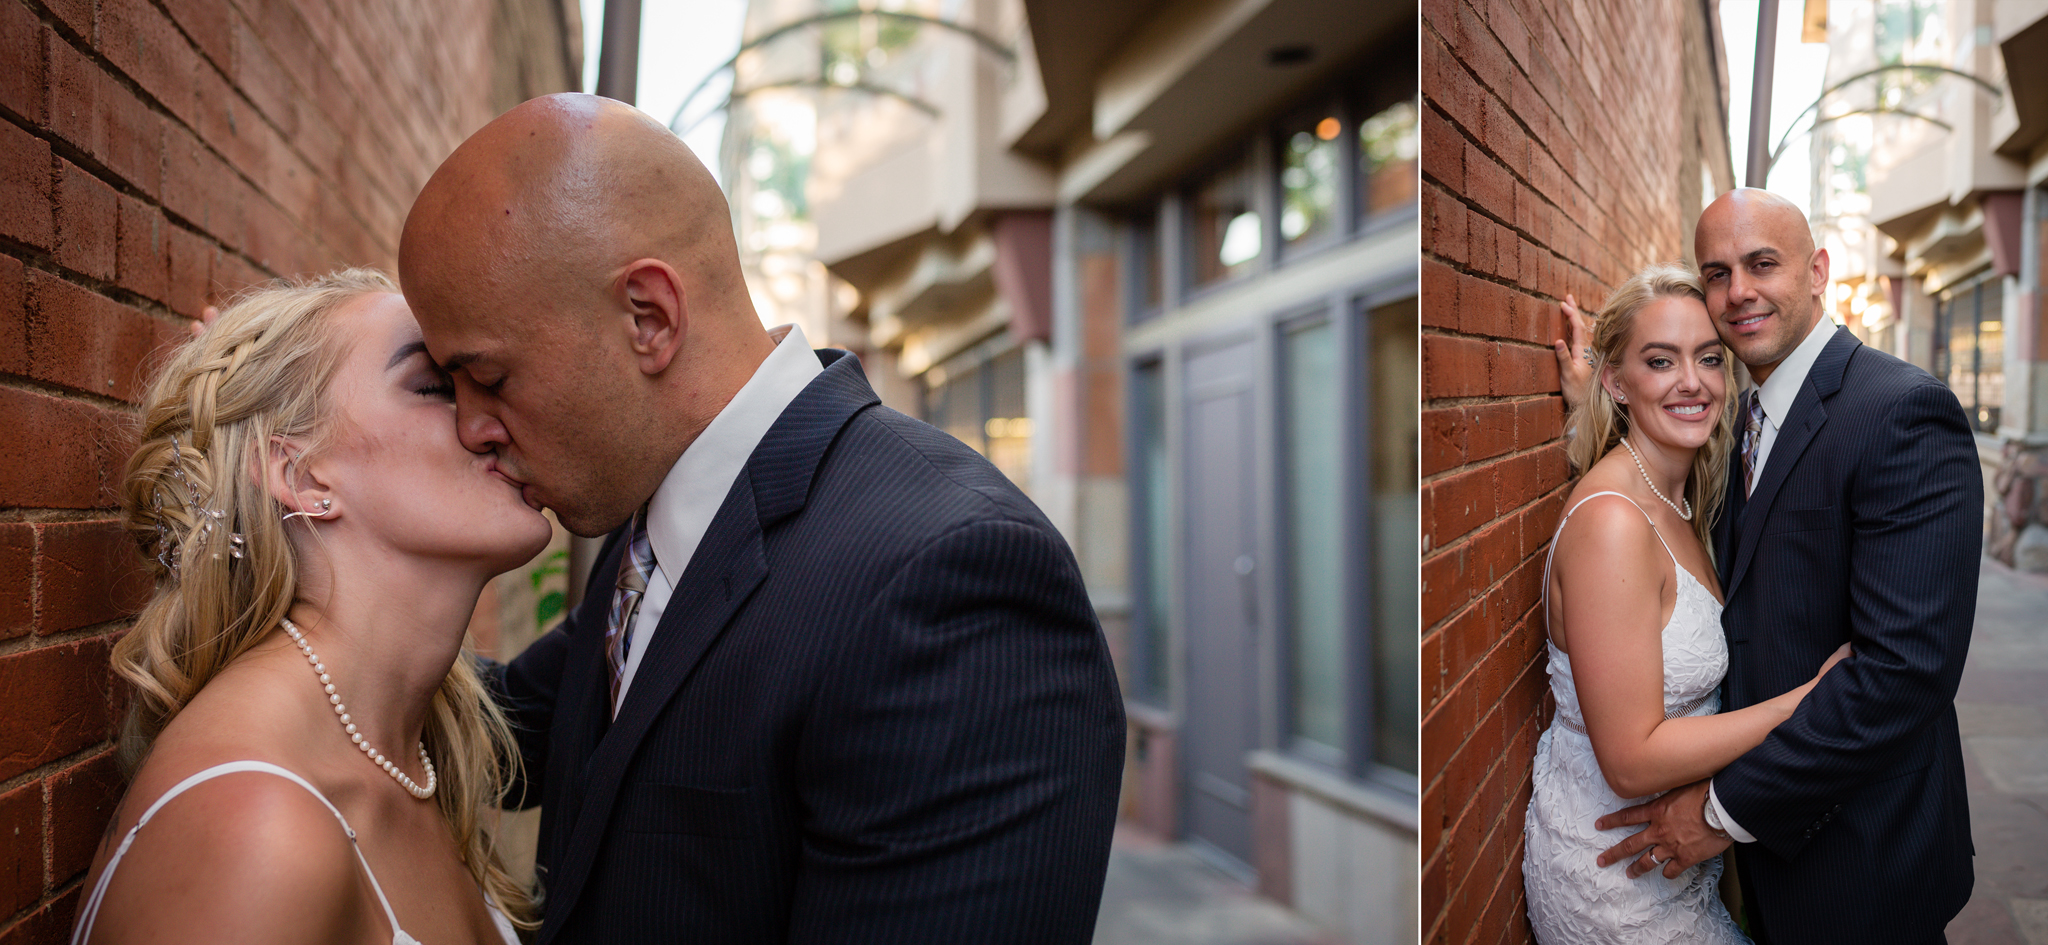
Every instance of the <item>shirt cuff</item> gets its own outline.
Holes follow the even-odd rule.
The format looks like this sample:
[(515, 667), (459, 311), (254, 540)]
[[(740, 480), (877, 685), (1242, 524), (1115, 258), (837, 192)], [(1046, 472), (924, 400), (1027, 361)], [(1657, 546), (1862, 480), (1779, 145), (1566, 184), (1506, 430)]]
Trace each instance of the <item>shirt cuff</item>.
[(1733, 841), (1740, 843), (1755, 843), (1756, 838), (1740, 826), (1729, 814), (1718, 799), (1714, 786), (1710, 781), (1707, 802), (1723, 829)]

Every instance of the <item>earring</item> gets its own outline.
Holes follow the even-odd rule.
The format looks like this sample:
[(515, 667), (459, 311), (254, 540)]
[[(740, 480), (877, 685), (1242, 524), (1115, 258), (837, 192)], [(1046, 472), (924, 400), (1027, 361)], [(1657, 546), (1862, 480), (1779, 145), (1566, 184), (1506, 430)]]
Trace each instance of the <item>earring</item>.
[(288, 521), (295, 517), (304, 516), (310, 519), (318, 519), (323, 518), (331, 511), (332, 499), (322, 499), (318, 504), (321, 511), (317, 512), (299, 511), (288, 513), (282, 516), (282, 521)]
[(1615, 399), (1617, 403), (1626, 404), (1627, 402), (1625, 395), (1620, 394), (1616, 394)]

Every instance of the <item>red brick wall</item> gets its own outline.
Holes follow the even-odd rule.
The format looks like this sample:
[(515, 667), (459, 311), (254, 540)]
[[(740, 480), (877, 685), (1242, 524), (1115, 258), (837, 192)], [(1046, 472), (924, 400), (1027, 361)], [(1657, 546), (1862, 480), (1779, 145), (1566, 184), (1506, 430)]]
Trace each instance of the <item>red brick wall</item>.
[(550, 0), (0, 0), (0, 838), (0, 944), (64, 941), (86, 870), (121, 784), (109, 742), (125, 705), (106, 668), (109, 648), (149, 589), (112, 506), (149, 355), (180, 337), (201, 307), (263, 277), (360, 264), (392, 266), (399, 227), (412, 196), (444, 154), (507, 102), (491, 88), (507, 19), (542, 11), (556, 42), (527, 49), (530, 61), (566, 76), (564, 25)]
[(1560, 331), (1556, 304), (1567, 292), (1596, 307), (1608, 288), (1642, 265), (1682, 257), (1689, 234), (1685, 205), (1699, 200), (1698, 140), (1685, 114), (1684, 18), (1701, 16), (1697, 0), (1424, 0), (1421, 44), (1422, 126), (1422, 624), (1421, 921), (1429, 943), (1529, 942), (1520, 877), (1521, 837), (1534, 745), (1549, 717), (1539, 597), (1544, 552), (1568, 490), (1556, 367), (1548, 343)]

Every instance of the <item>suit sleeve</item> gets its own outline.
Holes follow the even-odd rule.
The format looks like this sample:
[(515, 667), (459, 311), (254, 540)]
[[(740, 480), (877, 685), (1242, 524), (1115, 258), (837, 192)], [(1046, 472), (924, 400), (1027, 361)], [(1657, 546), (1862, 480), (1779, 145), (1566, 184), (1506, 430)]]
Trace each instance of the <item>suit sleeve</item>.
[(1906, 392), (1886, 415), (1843, 500), (1852, 529), (1849, 560), (1817, 565), (1848, 568), (1851, 658), (1839, 663), (1764, 742), (1714, 777), (1714, 790), (1730, 814), (1772, 852), (1793, 859), (1856, 790), (1881, 778), (1912, 771), (1914, 749), (1927, 745), (1926, 727), (1952, 711), (1966, 657), (1974, 616), (1981, 550), (1982, 480), (1973, 437), (1953, 393), (1929, 382)]
[(1070, 551), (1061, 539), (1039, 526), (997, 520), (964, 526), (920, 552), (873, 601), (812, 703), (797, 752), (797, 783), (807, 817), (789, 941), (807, 944), (865, 942), (1088, 943), (1096, 920), (1119, 794), (1125, 732), (1121, 701), (1105, 642)]

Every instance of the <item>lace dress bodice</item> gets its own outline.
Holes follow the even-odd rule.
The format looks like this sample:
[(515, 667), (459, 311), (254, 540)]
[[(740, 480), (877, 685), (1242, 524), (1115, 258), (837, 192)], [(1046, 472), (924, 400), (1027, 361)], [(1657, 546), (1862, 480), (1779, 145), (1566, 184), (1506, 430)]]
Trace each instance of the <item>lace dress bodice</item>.
[[(1552, 723), (1539, 739), (1532, 774), (1532, 795), (1525, 819), (1524, 879), (1529, 916), (1538, 941), (1550, 945), (1604, 943), (1651, 945), (1658, 943), (1748, 943), (1718, 898), (1721, 860), (1713, 858), (1667, 880), (1659, 871), (1629, 880), (1626, 861), (1603, 869), (1597, 863), (1598, 854), (1642, 828), (1634, 826), (1603, 831), (1593, 828), (1598, 817), (1658, 796), (1623, 798), (1614, 794), (1601, 772), (1586, 730), (1569, 656), (1551, 643), (1548, 647), (1550, 687), (1557, 706)], [(1720, 622), (1722, 605), (1673, 555), (1677, 589), (1673, 614), (1661, 631), (1665, 718), (1715, 714), (1719, 709), (1718, 688), (1728, 668), (1728, 653)], [(1602, 495), (1626, 496), (1606, 491), (1585, 497), (1560, 520), (1558, 531), (1580, 505)], [(1549, 572), (1547, 561), (1544, 578), (1546, 609)]]

